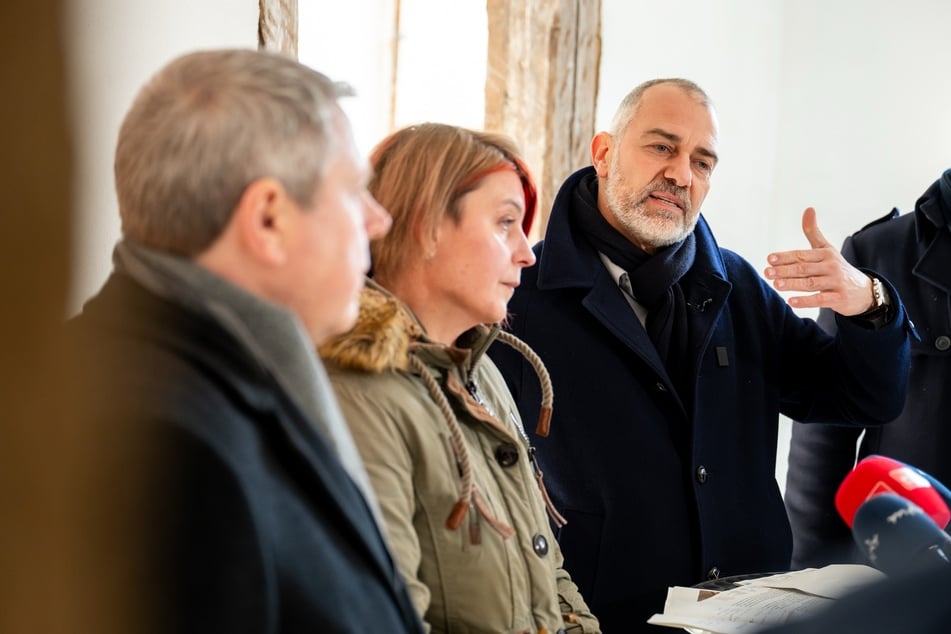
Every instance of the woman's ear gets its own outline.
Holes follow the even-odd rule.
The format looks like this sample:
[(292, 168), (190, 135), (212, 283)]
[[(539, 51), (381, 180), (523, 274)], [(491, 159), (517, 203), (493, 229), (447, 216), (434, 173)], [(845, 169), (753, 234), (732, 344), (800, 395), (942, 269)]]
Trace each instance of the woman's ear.
[(236, 229), (244, 250), (257, 260), (269, 266), (278, 266), (286, 262), (288, 255), (288, 245), (296, 218), (294, 212), (298, 210), (279, 181), (271, 178), (262, 178), (252, 182), (244, 191), (235, 210), (233, 221), (237, 223)]
[(441, 234), (441, 222), (434, 227), (428, 228), (417, 225), (413, 233), (415, 239), (420, 247), (421, 260), (432, 260), (436, 255)]

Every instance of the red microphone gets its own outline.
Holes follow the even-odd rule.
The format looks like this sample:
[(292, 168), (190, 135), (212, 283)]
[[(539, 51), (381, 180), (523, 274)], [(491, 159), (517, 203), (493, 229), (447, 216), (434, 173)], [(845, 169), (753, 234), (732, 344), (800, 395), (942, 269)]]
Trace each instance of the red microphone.
[(941, 495), (918, 470), (897, 460), (878, 455), (871, 455), (860, 461), (839, 486), (835, 498), (835, 506), (847, 525), (852, 529), (855, 512), (865, 501), (882, 493), (894, 494), (912, 502), (919, 507), (941, 528), (945, 528), (951, 520), (951, 510)]

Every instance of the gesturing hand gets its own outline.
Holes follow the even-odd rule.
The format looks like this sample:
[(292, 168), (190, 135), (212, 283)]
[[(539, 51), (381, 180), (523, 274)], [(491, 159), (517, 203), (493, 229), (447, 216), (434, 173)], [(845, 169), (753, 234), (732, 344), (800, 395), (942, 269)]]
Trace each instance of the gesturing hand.
[(818, 228), (815, 210), (811, 207), (805, 209), (802, 219), (802, 229), (812, 248), (774, 253), (768, 256), (769, 267), (765, 268), (765, 275), (777, 290), (810, 293), (790, 297), (787, 302), (795, 308), (828, 308), (845, 316), (860, 314), (872, 308), (874, 303), (870, 278), (847, 262), (835, 247), (829, 243)]

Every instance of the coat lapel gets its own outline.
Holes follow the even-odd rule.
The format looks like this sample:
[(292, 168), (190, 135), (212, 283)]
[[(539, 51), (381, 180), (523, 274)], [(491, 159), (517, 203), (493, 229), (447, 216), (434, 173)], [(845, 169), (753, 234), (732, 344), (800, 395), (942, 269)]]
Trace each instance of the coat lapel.
[(936, 231), (931, 241), (925, 248), (913, 269), (913, 273), (919, 278), (940, 289), (946, 294), (951, 293), (951, 231), (945, 230)]
[[(261, 422), (262, 433), (271, 438), (278, 453), (286, 457), (285, 466), (290, 473), (295, 474), (305, 495), (322, 511), (340, 516), (343, 526), (342, 534), (353, 538), (358, 549), (362, 549), (375, 564), (384, 579), (392, 581), (392, 561), (384, 546), (384, 542), (370, 509), (360, 490), (340, 463), (334, 451), (314, 426), (289, 398), (283, 396), (276, 385), (251, 400), (258, 409), (253, 419)], [(281, 399), (269, 398), (269, 394), (281, 394)]]
[(622, 343), (638, 356), (657, 374), (663, 378), (668, 387), (672, 386), (657, 352), (647, 333), (610, 274), (602, 265), (595, 275), (592, 287), (582, 301), (583, 306)]
[(319, 511), (331, 518), (338, 517), (341, 524), (341, 535), (353, 541), (357, 551), (363, 551), (395, 591), (393, 564), (372, 513), (357, 485), (350, 478), (331, 446), (269, 373), (243, 353), (244, 348), (227, 333), (203, 316), (193, 315), (184, 318), (181, 309), (169, 306), (166, 310), (173, 311), (178, 319), (191, 324), (189, 332), (203, 342), (198, 350), (181, 336), (182, 328), (172, 331), (163, 329), (153, 334), (180, 350), (197, 367), (203, 367), (213, 376), (228, 377), (222, 384), (225, 390), (230, 390), (236, 405), (246, 410), (249, 419), (256, 422), (262, 435), (271, 444), (283, 467)]

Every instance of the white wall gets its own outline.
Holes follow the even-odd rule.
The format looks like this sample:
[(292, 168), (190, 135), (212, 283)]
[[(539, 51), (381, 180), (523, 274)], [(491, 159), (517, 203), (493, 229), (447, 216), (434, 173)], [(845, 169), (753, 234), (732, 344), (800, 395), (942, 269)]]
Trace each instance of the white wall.
[[(670, 0), (665, 3), (633, 3), (628, 0), (603, 0), (603, 49), (598, 106), (598, 128), (607, 126), (618, 102), (628, 90), (646, 78), (681, 75), (697, 82), (707, 91), (717, 107), (720, 126), (720, 162), (703, 211), (723, 247), (734, 249), (762, 270), (768, 252), (807, 247), (800, 225), (801, 210), (810, 205), (817, 209), (820, 228), (836, 247), (846, 236), (896, 206), (908, 212), (919, 195), (951, 165), (951, 84), (949, 80), (951, 4), (943, 0), (760, 0)], [(776, 476), (784, 486), (789, 422), (783, 420)]]
[[(395, 0), (351, 0), (337, 3), (332, 13), (327, 10), (326, 2), (303, 0), (298, 3), (299, 21), (299, 38), (298, 57), (301, 62), (337, 81), (345, 82), (354, 88), (355, 95), (342, 100), (342, 106), (353, 123), (354, 137), (358, 147), (365, 153), (388, 131), (388, 114), (392, 77), (391, 54), (395, 36), (392, 26), (395, 9)], [(362, 25), (358, 29), (349, 25)]]
[(195, 49), (222, 47), (257, 47), (258, 3), (247, 0), (165, 0), (149, 3), (120, 0), (67, 0), (64, 4), (64, 34), (75, 149), (75, 200), (74, 261), (69, 309), (72, 313), (101, 286), (111, 268), (112, 249), (119, 236), (119, 221), (112, 170), (114, 150), (121, 121), (136, 92), (154, 72), (177, 55)]
[[(452, 0), (451, 5), (444, 0), (400, 0), (399, 33), (394, 33), (395, 0), (351, 0), (347, 3), (333, 2), (333, 12), (328, 10), (328, 1), (302, 0), (299, 5), (299, 60), (335, 79), (348, 82), (356, 89), (356, 96), (342, 103), (353, 123), (357, 145), (365, 154), (391, 130), (415, 123), (433, 121), (475, 128), (483, 128), (485, 101), (484, 89), (487, 64), (487, 17), (485, 0)], [(393, 56), (398, 43), (395, 99), (390, 103), (393, 84)], [(446, 11), (451, 11), (451, 28), (446, 28)], [(347, 54), (350, 49), (359, 50), (360, 54)]]
[(947, 34), (951, 18), (951, 4), (945, 0), (790, 0), (785, 4), (784, 37), (786, 42), (781, 69), (779, 128), (775, 149), (775, 183), (769, 206), (776, 215), (768, 239), (775, 249), (799, 228), (793, 212), (809, 204), (816, 207), (828, 237), (838, 244), (852, 232), (896, 206), (908, 212), (922, 192), (951, 165), (951, 37)]

